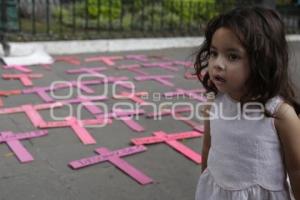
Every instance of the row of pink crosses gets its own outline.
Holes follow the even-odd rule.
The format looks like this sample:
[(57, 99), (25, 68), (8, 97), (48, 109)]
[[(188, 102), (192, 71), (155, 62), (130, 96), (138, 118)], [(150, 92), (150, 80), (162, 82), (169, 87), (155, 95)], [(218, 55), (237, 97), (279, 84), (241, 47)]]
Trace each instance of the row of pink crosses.
[[(129, 55), (125, 56), (99, 56), (87, 58), (84, 60), (87, 62), (100, 62), (105, 64), (111, 66), (115, 65), (116, 60), (122, 60), (126, 59), (139, 61), (144, 62), (138, 66), (149, 67), (157, 67), (173, 71), (177, 71), (180, 69), (175, 66), (180, 65), (187, 67), (191, 67), (193, 63), (185, 61), (176, 61), (178, 60), (173, 61), (169, 59), (165, 58), (159, 58), (163, 61), (157, 62), (148, 62), (151, 60), (151, 56), (141, 55)], [(39, 78), (43, 77), (43, 74), (30, 73), (33, 71), (27, 67), (29, 66), (21, 65), (4, 65), (3, 68), (6, 69), (14, 69), (23, 72), (22, 74), (3, 74), (2, 77), (4, 79), (11, 80), (16, 79), (21, 81), (24, 86), (33, 86), (32, 79), (35, 78)], [(168, 81), (163, 79), (169, 79), (174, 77), (172, 76), (150, 76), (140, 71), (141, 77), (138, 77), (134, 80), (156, 80), (168, 86), (173, 86), (173, 84)], [(69, 63), (73, 65), (80, 65), (81, 63), (79, 59), (73, 56), (61, 56), (56, 58), (56, 62), (63, 61)], [(74, 70), (70, 70), (70, 73), (74, 73), (79, 72), (82, 70), (88, 73), (94, 73), (99, 70), (100, 71), (104, 70), (106, 67), (101, 67), (96, 69), (90, 68), (83, 68)], [(131, 65), (123, 68), (121, 67), (117, 69), (123, 69), (127, 68), (131, 71), (134, 71), (135, 65)], [(193, 79), (195, 76), (186, 73), (185, 78), (189, 79)], [(46, 68), (49, 69), (49, 65), (41, 65)]]
[[(0, 114), (5, 114), (19, 112), (25, 112), (35, 127), (40, 128), (71, 127), (81, 141), (85, 144), (92, 144), (96, 143), (95, 139), (91, 136), (83, 126), (95, 124), (104, 122), (105, 117), (109, 117), (108, 123), (111, 123), (111, 119), (118, 117), (134, 130), (139, 132), (145, 130), (140, 125), (131, 120), (130, 116), (137, 114), (144, 114), (144, 110), (133, 111), (115, 110), (111, 113), (103, 114), (101, 110), (92, 104), (89, 103), (92, 101), (103, 100), (107, 97), (100, 97), (93, 99), (78, 98), (54, 103), (48, 103), (54, 101), (47, 93), (51, 88), (40, 87), (24, 90), (23, 91), (24, 94), (37, 93), (47, 103), (38, 105), (25, 105), (18, 107), (1, 109)], [(147, 150), (144, 145), (149, 144), (164, 142), (197, 163), (201, 163), (201, 156), (176, 140), (196, 137), (200, 137), (204, 128), (181, 116), (181, 120), (194, 128), (194, 131), (179, 133), (167, 134), (162, 131), (154, 132), (154, 136), (150, 137), (132, 139), (131, 141), (135, 146), (129, 147), (122, 149), (111, 151), (103, 147), (95, 150), (99, 155), (70, 162), (69, 164), (73, 169), (77, 169), (98, 163), (108, 161), (115, 165), (134, 179), (141, 184), (148, 184), (154, 181), (125, 161), (120, 158)], [(96, 116), (96, 119), (83, 120), (79, 120), (74, 117), (68, 117), (63, 121), (45, 122), (36, 110), (62, 106), (67, 103), (81, 103), (88, 102), (86, 107), (90, 112)], [(26, 149), (21, 145), (20, 140), (47, 135), (48, 131), (34, 131), (36, 132), (24, 133), (0, 132), (0, 142), (6, 142), (15, 153), (21, 162), (26, 162), (34, 160)], [(199, 98), (195, 93), (200, 91), (186, 91), (178, 88), (175, 92), (165, 94), (165, 96), (180, 95), (189, 95), (196, 99)], [(122, 98), (129, 98), (134, 101), (142, 104), (146, 102), (138, 97), (138, 93), (133, 96), (125, 92), (121, 92), (118, 96)], [(95, 92), (84, 84), (98, 84), (99, 82), (95, 82), (90, 82), (79, 85), (73, 82), (71, 86), (78, 87), (88, 93)], [(148, 80), (155, 79), (165, 84), (166, 80), (161, 80), (162, 77), (149, 76), (144, 74), (146, 77), (135, 79), (138, 80)], [(172, 114), (174, 111), (164, 110), (160, 113), (153, 114), (148, 114), (147, 117)], [(189, 111), (188, 109), (179, 109), (175, 111), (177, 117), (179, 116), (179, 113)], [(106, 59), (99, 59), (109, 65), (113, 65), (113, 62)], [(163, 68), (168, 68), (172, 69), (169, 64), (159, 64)], [(95, 73), (95, 69), (85, 70), (82, 70), (88, 73)], [(57, 86), (54, 90), (66, 87), (62, 84)], [(87, 62), (98, 60), (96, 58), (92, 59), (88, 59)], [(68, 73), (78, 73), (73, 70)], [(135, 59), (143, 59), (140, 56)], [(146, 94), (143, 91), (141, 95)]]

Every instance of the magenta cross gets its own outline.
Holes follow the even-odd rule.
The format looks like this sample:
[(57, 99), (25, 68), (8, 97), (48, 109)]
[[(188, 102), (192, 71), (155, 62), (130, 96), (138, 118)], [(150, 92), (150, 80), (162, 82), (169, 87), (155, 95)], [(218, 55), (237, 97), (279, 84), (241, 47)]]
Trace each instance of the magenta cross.
[(144, 76), (138, 76), (134, 78), (134, 79), (138, 81), (142, 81), (153, 80), (158, 82), (167, 86), (173, 87), (175, 85), (167, 80), (165, 79), (171, 79), (175, 77), (171, 75), (146, 75)]
[(83, 73), (86, 74), (99, 74), (97, 73), (108, 69), (105, 67), (99, 67), (89, 68), (85, 67), (87, 68), (83, 68), (75, 69), (67, 70), (66, 73), (71, 74), (79, 74)]
[(79, 160), (71, 161), (69, 164), (70, 168), (77, 169), (85, 167), (99, 163), (108, 161), (120, 169), (131, 177), (139, 183), (143, 185), (145, 185), (153, 182), (153, 180), (135, 168), (127, 162), (120, 158), (127, 156), (145, 151), (146, 151), (146, 147), (142, 146), (131, 146), (133, 147), (129, 147), (113, 151), (111, 151), (108, 149), (104, 147), (98, 148), (94, 151), (99, 154), (101, 155), (96, 155), (91, 157), (85, 158)]
[(110, 66), (115, 65), (114, 59), (115, 60), (119, 60), (124, 58), (121, 56), (98, 56), (96, 57), (91, 57), (84, 60), (87, 62), (89, 62), (100, 61)]
[(133, 144), (137, 145), (141, 145), (159, 143), (164, 142), (187, 157), (198, 164), (200, 164), (202, 161), (201, 155), (195, 152), (191, 149), (176, 140), (191, 138), (195, 138), (203, 135), (199, 133), (200, 132), (192, 131), (177, 133), (168, 134), (162, 131), (158, 131), (153, 133), (154, 136), (149, 137), (137, 138), (131, 140)]
[(40, 131), (25, 132), (19, 133), (14, 133), (10, 131), (6, 131), (0, 132), (0, 143), (4, 143), (4, 141), (15, 154), (20, 161), (21, 162), (29, 162), (34, 160), (32, 156), (25, 148), (21, 143), (20, 140), (29, 139), (44, 136), (48, 134), (49, 133), (45, 130)]
[(9, 114), (13, 113), (24, 112), (36, 128), (43, 122), (43, 120), (41, 116), (37, 111), (38, 110), (48, 109), (50, 108), (61, 107), (64, 105), (61, 103), (50, 103), (52, 104), (48, 104), (30, 105), (32, 104), (23, 105), (19, 107), (6, 108), (0, 109), (0, 114)]
[(19, 79), (24, 86), (32, 86), (33, 84), (31, 80), (31, 79), (35, 78), (39, 78), (43, 77), (43, 74), (2, 74), (2, 78), (5, 79)]
[(73, 56), (58, 56), (60, 57), (56, 57), (55, 60), (56, 61), (62, 61), (75, 65), (80, 65), (80, 60), (77, 58)]
[(22, 72), (29, 73), (33, 71), (30, 69), (28, 69), (28, 67), (24, 65), (4, 65), (3, 68), (6, 69), (14, 69)]
[(92, 135), (82, 126), (85, 125), (94, 125), (106, 123), (108, 124), (112, 122), (110, 120), (106, 120), (102, 118), (93, 119), (85, 120), (78, 120), (77, 118), (73, 117), (69, 117), (64, 121), (60, 121), (44, 122), (39, 125), (39, 128), (51, 128), (64, 127), (68, 127), (72, 128), (75, 133), (79, 139), (84, 143), (82, 144), (95, 144), (96, 142)]
[(71, 99), (62, 101), (58, 101), (64, 104), (82, 104), (88, 111), (94, 115), (99, 114), (101, 114), (103, 111), (98, 107), (94, 104), (94, 101), (99, 101), (106, 100), (107, 98), (106, 96), (90, 97), (86, 97), (82, 96), (75, 99)]
[(141, 66), (138, 64), (134, 64), (130, 65), (123, 65), (116, 68), (121, 70), (123, 69), (127, 69), (127, 70), (135, 73), (139, 75), (148, 75), (147, 73), (142, 70), (141, 71)]
[[(170, 97), (182, 95), (187, 96), (194, 99), (198, 100), (202, 102), (202, 101), (206, 101), (206, 99), (204, 95), (203, 94), (205, 91), (205, 89), (200, 89), (186, 90), (178, 88), (177, 88), (175, 92), (170, 92), (164, 93), (165, 98), (166, 97)], [(198, 95), (199, 92), (202, 95)]]
[(119, 109), (115, 109), (110, 113), (104, 113), (100, 115), (98, 115), (95, 117), (114, 119), (119, 119), (122, 121), (130, 128), (134, 131), (138, 132), (142, 132), (146, 130), (140, 125), (137, 122), (133, 121), (132, 117), (136, 115), (141, 115), (145, 113), (145, 111), (141, 109), (137, 110), (126, 110), (118, 108)]

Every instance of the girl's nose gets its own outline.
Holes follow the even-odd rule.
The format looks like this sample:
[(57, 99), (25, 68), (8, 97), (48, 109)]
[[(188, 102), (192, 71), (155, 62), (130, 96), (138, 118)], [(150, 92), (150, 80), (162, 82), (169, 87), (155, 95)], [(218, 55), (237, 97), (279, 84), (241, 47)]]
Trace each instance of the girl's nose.
[(217, 57), (217, 58), (214, 63), (214, 68), (216, 68), (218, 70), (225, 70), (225, 63), (221, 56)]

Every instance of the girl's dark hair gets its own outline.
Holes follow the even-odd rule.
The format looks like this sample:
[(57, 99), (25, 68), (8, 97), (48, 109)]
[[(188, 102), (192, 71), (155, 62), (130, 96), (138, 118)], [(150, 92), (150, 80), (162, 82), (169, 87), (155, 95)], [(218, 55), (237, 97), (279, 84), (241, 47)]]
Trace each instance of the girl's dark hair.
[(289, 104), (294, 107), (298, 115), (300, 112), (300, 104), (297, 103), (294, 91), (288, 75), (288, 65), (289, 59), (287, 42), (285, 38), (285, 31), (284, 24), (279, 15), (274, 10), (260, 7), (244, 7), (234, 9), (211, 20), (208, 24), (205, 31), (205, 39), (198, 52), (196, 58), (194, 65), (197, 76), (207, 90), (216, 93), (218, 92), (215, 86), (209, 83), (210, 78), (207, 72), (203, 77), (201, 74), (208, 66), (209, 52), (213, 35), (217, 29), (224, 27), (229, 28), (236, 35), (247, 52), (249, 60), (250, 70), (250, 77), (246, 82), (247, 90), (241, 99), (241, 103), (243, 103), (255, 100), (264, 104), (271, 98), (280, 95)]

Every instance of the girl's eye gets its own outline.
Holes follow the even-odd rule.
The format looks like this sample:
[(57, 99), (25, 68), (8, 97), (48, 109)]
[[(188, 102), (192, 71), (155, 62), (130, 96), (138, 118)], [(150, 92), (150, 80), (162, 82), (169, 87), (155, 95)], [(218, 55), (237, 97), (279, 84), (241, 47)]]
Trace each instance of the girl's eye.
[(240, 57), (238, 55), (234, 54), (230, 54), (229, 53), (228, 58), (230, 61), (235, 61), (239, 59)]
[(210, 57), (214, 57), (212, 58), (217, 57), (217, 52), (213, 50), (210, 50), (209, 55), (210, 53)]

